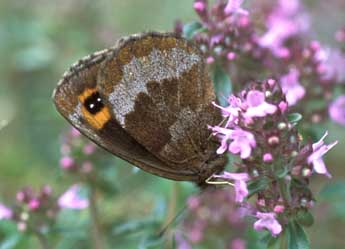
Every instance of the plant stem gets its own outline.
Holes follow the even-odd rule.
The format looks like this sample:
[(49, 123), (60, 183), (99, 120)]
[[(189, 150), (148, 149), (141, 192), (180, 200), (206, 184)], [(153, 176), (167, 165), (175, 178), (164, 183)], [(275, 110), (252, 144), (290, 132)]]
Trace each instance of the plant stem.
[(103, 249), (102, 236), (99, 220), (99, 215), (97, 205), (97, 193), (96, 189), (92, 186), (91, 186), (89, 202), (89, 208), (91, 220), (91, 236), (93, 243), (93, 248), (96, 249)]
[(48, 244), (47, 238), (42, 234), (40, 232), (36, 232), (35, 234), (40, 244), (42, 249), (48, 249), (50, 248)]
[[(168, 208), (167, 215), (163, 227), (165, 229), (172, 223), (176, 215), (177, 202), (178, 196), (178, 192), (179, 186), (177, 182), (174, 182), (171, 190), (171, 194)], [(166, 247), (164, 248), (173, 248), (173, 235), (170, 240), (169, 238), (166, 243)], [(171, 243), (168, 242), (170, 241)]]
[(279, 179), (278, 182), (279, 187), (281, 195), (283, 199), (285, 206), (288, 207), (290, 203), (291, 200), (290, 195), (288, 192), (288, 191), (285, 180), (283, 179)]
[(280, 238), (280, 247), (278, 248), (283, 249), (288, 249), (287, 244), (287, 240), (286, 231), (283, 231)]

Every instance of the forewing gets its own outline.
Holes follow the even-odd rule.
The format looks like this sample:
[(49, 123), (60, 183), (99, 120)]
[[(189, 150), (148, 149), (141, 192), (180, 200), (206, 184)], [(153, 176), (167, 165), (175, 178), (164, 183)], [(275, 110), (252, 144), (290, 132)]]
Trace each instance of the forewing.
[(85, 107), (85, 100), (91, 95), (100, 91), (97, 82), (99, 69), (102, 63), (112, 52), (112, 48), (88, 56), (81, 60), (70, 68), (64, 75), (54, 92), (53, 97), (57, 110), (76, 128), (87, 137), (108, 151), (133, 164), (151, 173), (167, 178), (177, 180), (186, 180), (195, 181), (197, 177), (195, 173), (187, 170), (178, 172), (171, 169), (160, 160), (149, 152), (127, 133), (112, 116), (107, 105), (102, 105), (96, 113), (89, 113)]
[(177, 168), (198, 167), (205, 158), (202, 156), (211, 151), (215, 151), (215, 145), (208, 141), (210, 132), (206, 126), (220, 122), (221, 117), (219, 112), (211, 103), (215, 98), (213, 87), (206, 70), (203, 55), (195, 45), (173, 34), (148, 33), (144, 35), (131, 37), (122, 41), (103, 65), (100, 71), (99, 78), (100, 89), (108, 101), (115, 119), (131, 136), (148, 150), (162, 160)]

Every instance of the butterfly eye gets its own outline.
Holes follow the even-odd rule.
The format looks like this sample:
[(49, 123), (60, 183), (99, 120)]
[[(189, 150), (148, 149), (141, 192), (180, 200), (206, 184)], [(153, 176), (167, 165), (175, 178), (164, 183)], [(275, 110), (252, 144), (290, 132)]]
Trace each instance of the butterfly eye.
[(94, 115), (101, 111), (103, 109), (104, 105), (100, 96), (98, 92), (95, 92), (90, 95), (90, 96), (85, 99), (84, 104), (85, 107), (88, 112)]

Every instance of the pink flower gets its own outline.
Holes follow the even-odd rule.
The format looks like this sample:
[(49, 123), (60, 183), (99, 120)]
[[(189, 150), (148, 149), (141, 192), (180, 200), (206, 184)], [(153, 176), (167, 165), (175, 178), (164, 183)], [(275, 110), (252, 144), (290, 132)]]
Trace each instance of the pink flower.
[(0, 220), (5, 219), (9, 219), (11, 218), (13, 214), (12, 210), (8, 208), (4, 205), (0, 203)]
[(305, 90), (303, 86), (300, 84), (299, 80), (299, 76), (300, 74), (298, 70), (294, 68), (291, 68), (287, 74), (282, 76), (280, 79), (281, 86), (283, 92), (286, 96), (287, 103), (291, 106), (296, 104), (299, 100), (303, 98), (305, 94)]
[(229, 150), (231, 153), (236, 154), (240, 153), (241, 158), (244, 159), (248, 158), (251, 154), (252, 148), (254, 148), (256, 145), (255, 137), (252, 133), (245, 131), (241, 129), (235, 129), (231, 135), (231, 139), (233, 139), (233, 143), (230, 143)]
[(85, 155), (89, 155), (93, 154), (96, 150), (96, 146), (92, 143), (90, 143), (86, 144), (83, 148), (83, 152)]
[(177, 249), (192, 249), (192, 248), (185, 238), (184, 238), (182, 233), (180, 231), (176, 231), (175, 235), (175, 239), (177, 243)]
[(223, 172), (223, 174), (221, 175), (213, 175), (214, 178), (220, 178), (224, 179), (233, 180), (235, 185), (235, 191), (236, 195), (235, 200), (237, 202), (243, 202), (244, 198), (246, 198), (249, 192), (248, 191), (246, 182), (250, 179), (248, 174), (246, 173), (235, 173)]
[(263, 161), (266, 162), (271, 162), (273, 159), (273, 157), (271, 153), (265, 153), (263, 156)]
[(206, 8), (206, 7), (205, 3), (200, 1), (196, 1), (193, 5), (194, 9), (199, 12), (203, 12)]
[(292, 36), (297, 34), (303, 32), (308, 29), (309, 25), (309, 19), (307, 15), (299, 12), (299, 0), (279, 0), (277, 7), (273, 11), (268, 18), (267, 22), (267, 26), (268, 30), (259, 40), (259, 44), (264, 47), (268, 48), (278, 57), (286, 56), (284, 44), (285, 40)]
[(226, 125), (227, 128), (229, 125), (236, 124), (238, 120), (239, 114), (241, 110), (242, 103), (241, 99), (233, 95), (230, 95), (228, 99), (229, 106), (225, 107), (224, 107), (217, 105), (214, 101), (213, 103), (216, 107), (220, 108), (224, 117), (228, 117), (228, 121)]
[(330, 173), (329, 173), (323, 160), (322, 157), (339, 142), (337, 141), (333, 142), (332, 144), (326, 145), (325, 146), (324, 141), (323, 141), (328, 134), (328, 132), (326, 132), (320, 140), (312, 145), (313, 151), (311, 155), (307, 158), (308, 163), (311, 164), (312, 162), (314, 171), (319, 174), (323, 174), (327, 176), (327, 177), (331, 177)]
[(330, 104), (329, 109), (329, 114), (332, 120), (337, 123), (343, 125), (345, 125), (345, 95), (341, 95), (343, 96), (340, 96)]
[(247, 102), (248, 107), (244, 115), (246, 118), (259, 117), (263, 117), (267, 115), (268, 114), (272, 114), (277, 110), (277, 106), (270, 104), (265, 101), (265, 97), (264, 93), (256, 90), (253, 90), (248, 92), (246, 99), (246, 104)]
[(74, 165), (74, 159), (68, 156), (65, 156), (61, 158), (60, 163), (61, 168), (65, 169), (69, 169), (73, 167)]
[(73, 127), (72, 128), (70, 132), (71, 136), (75, 138), (80, 136), (81, 134), (78, 130)]
[(245, 0), (228, 0), (228, 2), (224, 10), (225, 13), (228, 14), (237, 14), (248, 15), (248, 11), (242, 8), (241, 7), (241, 6), (244, 1)]
[(230, 248), (233, 249), (246, 249), (246, 243), (243, 239), (239, 238), (237, 238), (233, 240), (232, 239), (231, 246)]
[(282, 229), (282, 227), (276, 219), (276, 214), (274, 213), (266, 213), (258, 212), (257, 211), (256, 216), (258, 219), (254, 224), (254, 229), (258, 231), (265, 229), (269, 230), (271, 232), (272, 236), (275, 236), (281, 233)]
[(78, 185), (74, 185), (68, 189), (64, 194), (62, 194), (58, 200), (58, 204), (61, 208), (76, 209), (84, 209), (88, 207), (89, 203), (90, 202), (86, 199), (81, 198), (78, 194), (79, 191), (80, 193), (80, 186)]
[(321, 78), (324, 80), (331, 80), (333, 79), (337, 81), (337, 82), (341, 82), (345, 81), (345, 74), (344, 70), (345, 64), (345, 57), (341, 50), (332, 48), (326, 48), (320, 48), (318, 52), (316, 54), (314, 58), (320, 62), (319, 71), (320, 69)]
[(30, 200), (28, 204), (28, 205), (31, 210), (37, 210), (40, 206), (40, 201), (38, 199), (34, 198)]
[(283, 213), (285, 209), (286, 208), (282, 205), (276, 205), (274, 208), (274, 212), (277, 213)]
[[(240, 154), (241, 158), (244, 159), (248, 158), (251, 154), (252, 148), (256, 147), (256, 143), (254, 135), (251, 133), (238, 128), (233, 130), (231, 129), (224, 128), (217, 126), (216, 126), (212, 128), (214, 134), (219, 136), (221, 140), (221, 146), (218, 148), (217, 153), (220, 154), (224, 153), (227, 149), (232, 153), (235, 154)], [(228, 144), (228, 140), (233, 140), (229, 145)]]

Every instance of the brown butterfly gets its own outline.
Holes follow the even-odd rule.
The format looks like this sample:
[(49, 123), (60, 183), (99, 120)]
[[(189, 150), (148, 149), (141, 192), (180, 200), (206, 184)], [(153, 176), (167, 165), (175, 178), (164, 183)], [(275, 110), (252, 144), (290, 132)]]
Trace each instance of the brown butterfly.
[(217, 142), (210, 135), (210, 131), (207, 126), (218, 124), (222, 118), (219, 110), (211, 104), (216, 99), (213, 86), (208, 74), (202, 53), (195, 44), (172, 33), (155, 33), (151, 32), (132, 36), (120, 40), (115, 47), (94, 53), (80, 60), (69, 69), (63, 76), (54, 92), (53, 97), (57, 109), (73, 126), (90, 139), (113, 154), (150, 173), (173, 180), (191, 181), (201, 184), (214, 173), (221, 171), (226, 163), (226, 157), (216, 154)]

